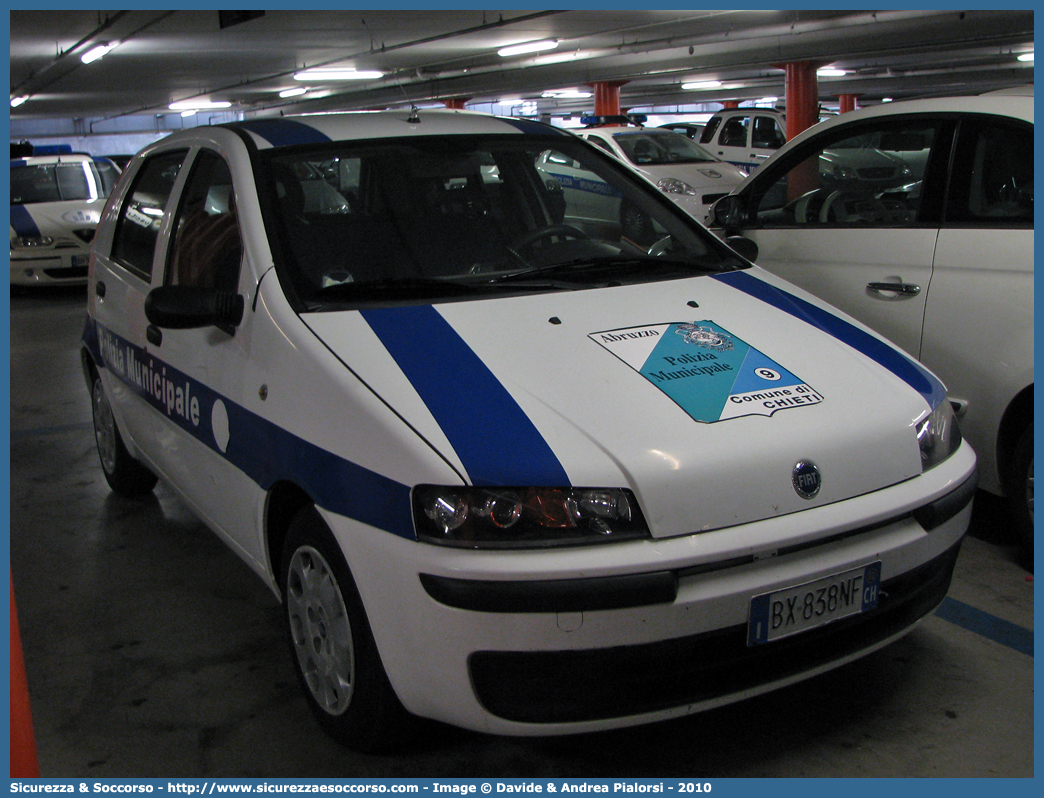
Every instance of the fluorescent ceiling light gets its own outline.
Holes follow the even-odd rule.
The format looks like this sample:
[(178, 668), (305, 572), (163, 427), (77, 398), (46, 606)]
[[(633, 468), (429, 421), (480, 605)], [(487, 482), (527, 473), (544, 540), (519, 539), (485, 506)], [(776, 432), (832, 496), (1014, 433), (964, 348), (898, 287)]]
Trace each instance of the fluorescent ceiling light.
[(522, 54), (542, 51), (554, 49), (558, 47), (559, 41), (552, 39), (547, 40), (533, 41), (510, 46), (498, 50), (498, 55), (505, 57)]
[(709, 80), (705, 81), (700, 81), (682, 84), (682, 90), (696, 90), (717, 88), (722, 85), (721, 81), (715, 80)]
[(188, 109), (190, 110), (185, 110), (181, 112), (181, 117), (186, 118), (194, 116), (198, 113), (197, 109)]
[(294, 73), (294, 79), (301, 81), (361, 80), (377, 79), (383, 77), (383, 73), (378, 71), (357, 70), (350, 68), (313, 68)]
[(168, 106), (170, 110), (177, 111), (190, 111), (207, 110), (227, 108), (231, 107), (231, 102), (225, 101), (191, 100), (173, 102)]
[(81, 61), (85, 64), (91, 63), (101, 58), (117, 46), (117, 43), (103, 43), (94, 47), (81, 56)]
[(28, 96), (18, 96), (20, 97), (15, 97), (10, 100), (10, 105), (13, 109), (25, 103), (29, 98)]
[(553, 90), (545, 91), (541, 96), (545, 98), (562, 98), (566, 99), (573, 98), (588, 98), (592, 97), (592, 93), (578, 90), (579, 89), (571, 88), (573, 89)]
[(1034, 59), (1034, 52), (1029, 52), (1018, 55), (1018, 61), (1028, 62), (1032, 62)]
[(294, 87), (296, 88), (287, 89), (279, 92), (279, 97), (286, 98), (303, 95), (307, 92), (307, 89), (303, 87)]
[(817, 69), (817, 76), (822, 77), (840, 77), (848, 74), (848, 71), (843, 69), (831, 67), (824, 68)]

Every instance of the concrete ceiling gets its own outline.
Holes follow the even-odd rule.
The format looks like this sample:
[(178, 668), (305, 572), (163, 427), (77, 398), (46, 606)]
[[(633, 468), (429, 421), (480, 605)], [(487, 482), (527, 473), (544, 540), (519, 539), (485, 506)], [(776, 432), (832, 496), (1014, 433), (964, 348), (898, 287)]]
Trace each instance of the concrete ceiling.
[[(782, 63), (809, 59), (851, 70), (845, 77), (819, 79), (820, 100), (830, 102), (840, 94), (858, 94), (861, 106), (883, 99), (979, 93), (1033, 82), (1033, 64), (1017, 61), (1017, 54), (1033, 50), (1033, 10), (909, 10), (887, 11), (794, 10), (633, 10), (629, 9), (544, 11), (419, 10), (271, 11), (241, 21), (221, 16), (261, 12), (10, 10), (11, 95), (31, 98), (11, 111), (12, 129), (18, 120), (74, 120), (94, 133), (129, 117), (168, 114), (171, 101), (205, 98), (232, 102), (229, 113), (256, 116), (313, 111), (376, 108), (468, 98), (470, 104), (490, 103), (505, 97), (534, 99), (539, 114), (593, 111), (593, 100), (542, 99), (547, 89), (582, 88), (597, 81), (625, 81), (620, 96), (625, 108), (703, 103), (785, 96)], [(303, 98), (280, 99), (279, 91), (298, 85), (293, 73), (305, 67), (342, 65), (385, 73), (380, 79), (314, 85)], [(506, 45), (549, 37), (560, 42), (550, 53), (503, 58), (495, 52)], [(100, 42), (118, 42), (117, 48), (99, 61), (85, 65), (79, 56)], [(684, 81), (720, 79), (722, 87), (704, 91), (682, 91)]]

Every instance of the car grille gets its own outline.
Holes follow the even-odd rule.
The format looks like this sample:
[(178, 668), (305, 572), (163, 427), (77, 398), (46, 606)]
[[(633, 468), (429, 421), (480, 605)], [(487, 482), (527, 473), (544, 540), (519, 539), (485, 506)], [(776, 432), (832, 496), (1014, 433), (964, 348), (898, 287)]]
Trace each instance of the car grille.
[(44, 273), (49, 277), (53, 279), (63, 279), (86, 278), (88, 275), (88, 266), (77, 266), (75, 267), (49, 268), (43, 269)]
[(683, 638), (640, 645), (577, 651), (526, 652), (477, 652), (468, 659), (471, 676), (479, 702), (492, 714), (512, 721), (534, 723), (567, 723), (635, 715), (714, 699), (796, 675), (864, 650), (907, 629), (939, 605), (947, 593), (959, 549), (959, 543), (939, 557), (911, 571), (882, 583), (877, 609), (768, 644), (748, 647), (746, 624)]

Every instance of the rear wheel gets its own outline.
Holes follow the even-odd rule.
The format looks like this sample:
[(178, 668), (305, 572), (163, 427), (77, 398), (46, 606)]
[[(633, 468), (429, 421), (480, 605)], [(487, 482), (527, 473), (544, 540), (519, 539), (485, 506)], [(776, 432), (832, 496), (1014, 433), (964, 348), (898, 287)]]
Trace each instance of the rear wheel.
[(300, 510), (291, 523), (283, 555), (282, 582), (284, 621), (297, 675), (312, 710), (323, 729), (341, 744), (360, 751), (376, 751), (390, 748), (404, 730), (409, 717), (395, 695), (383, 667), (356, 585), (331, 532), (312, 506)]
[(130, 455), (123, 441), (99, 376), (95, 375), (92, 390), (93, 423), (98, 453), (106, 480), (113, 491), (124, 496), (135, 497), (147, 494), (156, 486), (157, 476)]

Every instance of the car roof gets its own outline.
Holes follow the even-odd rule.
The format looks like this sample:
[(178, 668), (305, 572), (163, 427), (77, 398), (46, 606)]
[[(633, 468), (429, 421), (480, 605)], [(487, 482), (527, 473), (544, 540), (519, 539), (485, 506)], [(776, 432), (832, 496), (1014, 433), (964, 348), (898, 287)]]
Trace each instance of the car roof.
[[(968, 113), (998, 115), (1033, 122), (1033, 98), (1031, 89), (1029, 95), (1001, 93), (961, 97), (947, 97), (886, 103), (844, 113), (823, 121), (804, 131), (791, 141), (800, 142), (815, 134), (839, 125), (845, 125), (861, 120), (908, 114), (935, 113)], [(787, 142), (787, 149), (791, 149), (791, 142)]]
[(22, 158), (11, 158), (11, 166), (25, 166), (64, 163), (76, 163), (89, 162), (94, 160), (91, 156), (83, 153), (62, 153), (57, 154), (34, 156), (29, 156)]
[[(529, 119), (500, 117), (472, 112), (442, 109), (422, 109), (418, 110), (351, 112), (251, 119), (216, 127), (240, 131), (250, 136), (259, 149), (306, 144), (319, 144), (332, 141), (365, 140), (417, 136), (484, 134), (563, 136), (572, 139), (572, 134), (559, 128)], [(165, 140), (171, 142), (192, 137), (192, 129), (183, 133), (174, 133)]]

